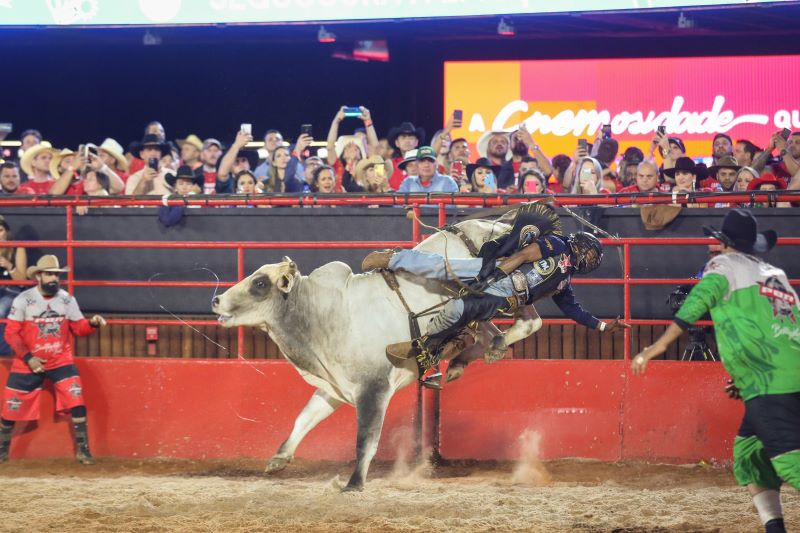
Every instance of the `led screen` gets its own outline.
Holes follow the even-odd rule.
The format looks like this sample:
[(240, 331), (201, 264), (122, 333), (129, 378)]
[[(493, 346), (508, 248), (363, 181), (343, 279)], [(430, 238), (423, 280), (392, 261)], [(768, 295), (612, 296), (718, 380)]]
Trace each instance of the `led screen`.
[(668, 133), (683, 138), (691, 156), (710, 155), (712, 137), (717, 133), (726, 133), (734, 139), (747, 139), (762, 147), (766, 145), (772, 133), (779, 129), (800, 130), (800, 108), (796, 96), (800, 91), (800, 56), (775, 56), (575, 60), (499, 61), (489, 62), (445, 62), (445, 121), (452, 110), (463, 109), (463, 127), (453, 131), (453, 138), (464, 137), (473, 145), (485, 131), (513, 131), (524, 121), (536, 141), (550, 157), (558, 153), (573, 154), (579, 138), (594, 139), (602, 125), (611, 123), (613, 135), (620, 143), (620, 151), (633, 144), (646, 151), (658, 125), (665, 124)]
[(569, 0), (306, 0), (10, 0), (0, 0), (0, 25), (131, 25), (180, 24), (256, 23), (446, 17), (590, 11), (659, 9), (689, 6), (710, 6), (752, 3), (764, 0)]

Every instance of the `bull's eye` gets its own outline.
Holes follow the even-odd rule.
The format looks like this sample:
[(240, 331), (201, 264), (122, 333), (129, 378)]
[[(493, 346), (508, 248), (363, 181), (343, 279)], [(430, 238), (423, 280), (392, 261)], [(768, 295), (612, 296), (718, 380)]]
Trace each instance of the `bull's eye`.
[(263, 280), (259, 280), (255, 282), (255, 286), (259, 288), (265, 288), (266, 286), (265, 282)]

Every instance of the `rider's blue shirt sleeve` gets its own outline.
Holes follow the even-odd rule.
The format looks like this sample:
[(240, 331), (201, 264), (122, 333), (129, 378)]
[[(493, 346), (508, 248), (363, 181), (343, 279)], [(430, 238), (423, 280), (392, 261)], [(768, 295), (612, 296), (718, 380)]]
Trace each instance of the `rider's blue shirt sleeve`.
[(571, 285), (567, 285), (563, 290), (553, 296), (552, 300), (567, 317), (573, 320), (577, 323), (585, 326), (591, 329), (595, 329), (598, 327), (600, 320), (587, 311), (577, 302)]
[(563, 240), (553, 235), (548, 235), (538, 238), (536, 242), (538, 244), (543, 258), (554, 257), (564, 253), (568, 253), (567, 247)]

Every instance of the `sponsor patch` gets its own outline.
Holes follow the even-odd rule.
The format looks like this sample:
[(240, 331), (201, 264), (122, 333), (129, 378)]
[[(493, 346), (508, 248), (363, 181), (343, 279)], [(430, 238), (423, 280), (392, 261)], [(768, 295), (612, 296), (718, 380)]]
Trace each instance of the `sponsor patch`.
[(80, 397), (82, 394), (82, 390), (81, 386), (77, 383), (72, 383), (67, 390), (74, 397)]
[(556, 267), (556, 261), (552, 258), (546, 258), (533, 263), (533, 267), (535, 271), (539, 274), (544, 277), (548, 276), (553, 273)]
[(786, 288), (777, 277), (770, 277), (763, 283), (759, 282), (759, 294), (767, 298), (773, 309), (773, 316), (782, 319), (786, 318), (795, 323), (796, 321), (793, 310), (797, 303), (795, 296), (786, 290)]
[(563, 254), (560, 259), (558, 263), (558, 267), (562, 273), (566, 273), (572, 265), (571, 264), (571, 259), (569, 255)]
[(7, 400), (7, 406), (9, 411), (18, 411), (22, 405), (22, 401), (18, 398), (15, 396)]

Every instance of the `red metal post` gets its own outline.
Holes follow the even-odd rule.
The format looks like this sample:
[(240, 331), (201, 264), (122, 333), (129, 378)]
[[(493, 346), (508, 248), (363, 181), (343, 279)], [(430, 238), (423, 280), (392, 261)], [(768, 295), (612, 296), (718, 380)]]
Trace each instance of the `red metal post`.
[[(623, 244), (623, 256), (624, 270), (623, 272), (624, 284), (623, 288), (624, 292), (624, 320), (627, 321), (631, 319), (630, 283), (630, 244)], [(631, 329), (623, 329), (624, 339), (624, 358), (626, 361), (630, 358), (631, 344)]]
[(66, 244), (67, 264), (69, 268), (67, 275), (68, 291), (70, 294), (74, 294), (73, 280), (74, 276), (74, 268), (73, 245), (72, 247), (73, 239), (73, 212), (72, 207), (68, 206), (66, 209)]
[[(237, 249), (237, 282), (245, 278), (244, 270), (244, 248), (240, 246)], [(240, 359), (244, 357), (244, 339), (245, 335), (243, 326), (239, 326), (237, 329), (237, 355)]]
[(445, 204), (442, 203), (438, 205), (438, 227), (442, 227), (446, 225), (446, 215)]

